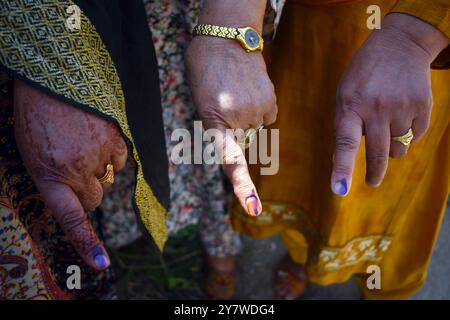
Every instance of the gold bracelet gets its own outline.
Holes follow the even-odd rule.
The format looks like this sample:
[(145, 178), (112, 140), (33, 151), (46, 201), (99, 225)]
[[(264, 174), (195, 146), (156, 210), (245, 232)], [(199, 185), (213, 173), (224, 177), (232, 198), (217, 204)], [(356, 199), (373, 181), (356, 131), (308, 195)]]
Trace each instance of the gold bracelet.
[(228, 27), (205, 24), (199, 24), (194, 27), (193, 32), (194, 36), (210, 36), (222, 38), (231, 39), (238, 41), (241, 45), (247, 52), (262, 51), (264, 45), (264, 41), (257, 31), (251, 27), (244, 27), (240, 28)]

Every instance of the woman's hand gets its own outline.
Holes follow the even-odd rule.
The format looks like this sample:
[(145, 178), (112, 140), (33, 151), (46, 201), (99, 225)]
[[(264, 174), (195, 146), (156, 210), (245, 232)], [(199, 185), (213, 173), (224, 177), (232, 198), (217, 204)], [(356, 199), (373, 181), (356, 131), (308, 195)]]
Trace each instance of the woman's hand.
[(95, 208), (100, 205), (103, 195), (103, 187), (97, 179), (105, 174), (107, 164), (112, 164), (116, 172), (124, 167), (127, 157), (127, 146), (115, 126), (100, 118), (55, 99), (44, 93), (35, 89), (16, 79), (14, 87), (14, 112), (16, 141), (24, 164), (41, 194), (46, 204), (80, 255), (90, 266), (100, 270), (106, 268), (110, 263), (107, 253), (88, 220), (86, 211)]
[[(254, 185), (249, 174), (244, 154), (238, 143), (225, 134), (225, 129), (256, 129), (262, 125), (270, 125), (276, 120), (277, 110), (275, 93), (273, 85), (268, 76), (265, 63), (261, 52), (247, 53), (235, 40), (201, 36), (194, 38), (187, 52), (187, 61), (188, 77), (194, 103), (206, 129), (218, 129), (222, 134), (214, 141), (216, 150), (222, 150), (223, 169), (233, 185), (235, 193), (244, 209), (251, 215), (257, 215), (261, 213), (261, 204)], [(222, 1), (206, 1), (199, 23), (213, 24), (230, 27), (247, 26), (253, 26), (261, 31), (266, 0), (254, 0), (242, 1), (238, 0)]]
[(419, 19), (403, 14), (390, 14), (384, 20), (381, 30), (374, 31), (355, 55), (342, 78), (337, 91), (337, 106), (335, 118), (335, 148), (331, 186), (334, 193), (342, 196), (347, 195), (350, 189), (356, 155), (360, 145), (362, 135), (365, 134), (366, 148), (366, 184), (376, 187), (381, 184), (387, 169), (389, 157), (402, 157), (407, 153), (408, 147), (397, 141), (392, 141), (392, 137), (403, 136), (411, 128), (414, 135), (413, 143), (417, 141), (425, 134), (429, 125), (432, 103), (430, 72), (430, 64), (435, 58), (449, 43), (449, 39), (437, 29)]
[(254, 185), (249, 174), (244, 154), (238, 143), (225, 134), (225, 129), (249, 129), (271, 124), (275, 121), (277, 113), (276, 99), (273, 85), (268, 77), (265, 64), (261, 53), (247, 53), (239, 44), (226, 40), (202, 37), (198, 37), (193, 40), (187, 55), (189, 78), (193, 99), (205, 129), (217, 129), (223, 134), (215, 142), (216, 150), (223, 150), (223, 169), (233, 185), (235, 193), (244, 209), (251, 215), (258, 215), (261, 210), (261, 205)]

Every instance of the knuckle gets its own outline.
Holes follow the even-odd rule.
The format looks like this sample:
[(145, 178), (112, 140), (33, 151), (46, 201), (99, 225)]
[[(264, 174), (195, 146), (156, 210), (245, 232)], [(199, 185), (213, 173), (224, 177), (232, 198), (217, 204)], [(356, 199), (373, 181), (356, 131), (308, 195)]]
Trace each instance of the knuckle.
[(348, 166), (336, 163), (335, 163), (333, 167), (333, 172), (336, 174), (344, 176), (350, 176), (351, 174), (351, 168)]
[(352, 93), (347, 90), (345, 91), (339, 91), (337, 95), (338, 100), (340, 101), (343, 107), (348, 107), (353, 105), (354, 103), (354, 98), (353, 93)]
[(103, 190), (101, 186), (102, 185), (92, 185), (88, 188), (89, 192), (84, 192), (79, 195), (79, 200), (85, 209), (88, 210), (97, 208), (101, 204), (103, 196)]
[(337, 99), (341, 102), (342, 106), (346, 107), (350, 107), (350, 108), (360, 103), (362, 99), (361, 96), (360, 92), (356, 90), (350, 89), (344, 86), (339, 88), (337, 94)]
[(238, 145), (235, 147), (230, 147), (226, 148), (224, 153), (223, 154), (223, 163), (227, 165), (228, 164), (234, 165), (239, 164), (241, 164), (245, 162), (245, 158), (243, 157)]
[(254, 187), (251, 181), (249, 182), (242, 182), (235, 185), (234, 185), (233, 189), (235, 194), (238, 196), (243, 196), (251, 194), (252, 190), (254, 190)]
[(275, 114), (276, 115), (271, 115), (271, 116), (267, 118), (266, 123), (263, 124), (266, 126), (267, 126), (271, 125), (276, 122), (277, 115)]
[[(362, 117), (364, 111), (360, 108), (368, 104), (363, 102), (363, 94), (358, 91), (345, 89), (341, 89), (343, 90), (337, 94), (337, 100), (341, 103), (338, 103), (338, 111), (345, 115), (350, 115), (355, 116), (362, 119)], [(366, 100), (368, 99), (364, 99), (364, 101)]]
[(114, 172), (116, 173), (122, 171), (125, 167), (127, 163), (127, 157), (123, 156), (124, 157), (119, 157), (117, 160), (113, 161), (114, 165)]
[(80, 196), (80, 202), (85, 209), (87, 210), (91, 210), (96, 208), (101, 205), (102, 200), (101, 198), (93, 197), (86, 197)]
[(421, 128), (415, 132), (414, 133), (414, 137), (416, 138), (420, 138), (424, 136), (429, 129), (430, 127), (430, 123), (428, 120), (423, 126), (423, 128)]
[(366, 98), (373, 111), (377, 114), (381, 113), (384, 107), (384, 106), (388, 104), (387, 98), (382, 96), (374, 95), (372, 95)]
[(367, 155), (366, 160), (370, 165), (375, 166), (377, 167), (382, 166), (388, 161), (388, 159), (387, 155), (375, 153), (376, 154), (371, 154)]
[(279, 110), (277, 102), (277, 100), (275, 100), (275, 101), (272, 108), (272, 112), (276, 115), (277, 115)]
[(215, 124), (220, 121), (223, 117), (221, 112), (217, 108), (213, 107), (207, 107), (209, 108), (205, 108), (201, 109), (199, 113), (202, 120), (207, 124), (212, 127), (215, 127)]
[(273, 96), (271, 100), (270, 98), (269, 108), (268, 106), (268, 111), (276, 115), (278, 113), (278, 109), (277, 100), (275, 96)]
[(431, 94), (427, 93), (419, 92), (414, 92), (410, 97), (410, 101), (413, 105), (417, 105), (431, 107), (433, 103), (433, 99)]
[(65, 154), (61, 153), (54, 155), (53, 159), (54, 166), (57, 171), (63, 170), (66, 168), (72, 167), (77, 170), (81, 170), (84, 166), (85, 156), (83, 155), (87, 154), (83, 152), (83, 154), (68, 152), (63, 153)]
[(69, 232), (75, 230), (79, 228), (83, 225), (85, 221), (83, 217), (78, 210), (70, 208), (69, 208), (65, 211), (64, 211), (60, 218), (60, 223), (67, 232)]
[(53, 168), (49, 166), (41, 164), (37, 165), (27, 165), (27, 168), (31, 175), (35, 181), (45, 182), (49, 183), (63, 181), (64, 177), (60, 172), (58, 168), (55, 163), (55, 168)]
[(352, 152), (357, 151), (359, 147), (359, 142), (354, 138), (347, 136), (336, 136), (335, 141), (335, 147), (337, 151)]
[(391, 148), (390, 152), (390, 156), (393, 158), (401, 158), (405, 156), (407, 152), (407, 149), (405, 148)]
[(71, 158), (73, 158), (68, 154), (70, 153), (63, 152), (65, 153), (60, 152), (62, 153), (56, 153), (51, 155), (51, 158), (49, 157), (53, 163), (56, 168), (59, 168), (65, 166), (69, 163), (71, 162)]
[(122, 169), (125, 165), (128, 155), (128, 150), (127, 145), (124, 140), (121, 137), (114, 146), (114, 152), (116, 157), (117, 155), (118, 162), (115, 169), (118, 170)]
[(264, 119), (264, 125), (267, 126), (268, 126), (276, 122), (278, 115), (278, 109), (276, 105), (271, 111), (265, 114)]

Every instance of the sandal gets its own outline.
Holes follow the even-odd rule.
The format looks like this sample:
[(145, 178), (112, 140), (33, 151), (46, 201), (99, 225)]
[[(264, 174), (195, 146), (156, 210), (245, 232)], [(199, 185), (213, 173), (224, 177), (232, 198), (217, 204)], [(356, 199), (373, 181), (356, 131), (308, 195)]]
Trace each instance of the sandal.
[(305, 273), (304, 266), (296, 263), (287, 255), (280, 261), (277, 267), (275, 274), (275, 290), (278, 298), (285, 300), (294, 300), (300, 297), (305, 291), (308, 284), (308, 279)]
[(211, 299), (218, 300), (227, 300), (231, 299), (235, 296), (236, 290), (237, 278), (235, 270), (235, 263), (234, 261), (235, 257), (227, 257), (221, 258), (208, 256), (207, 261), (208, 259), (208, 269), (206, 277), (206, 285), (205, 283), (206, 292)]

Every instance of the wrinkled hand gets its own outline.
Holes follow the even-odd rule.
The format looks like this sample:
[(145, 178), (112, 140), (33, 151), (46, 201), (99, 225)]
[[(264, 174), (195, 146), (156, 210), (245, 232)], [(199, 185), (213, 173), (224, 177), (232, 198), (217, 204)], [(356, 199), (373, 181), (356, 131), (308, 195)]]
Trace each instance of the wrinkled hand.
[(188, 76), (194, 102), (206, 129), (214, 128), (223, 133), (215, 142), (215, 150), (223, 150), (222, 158), (224, 171), (233, 185), (234, 191), (242, 206), (251, 215), (258, 215), (261, 211), (261, 204), (254, 185), (249, 174), (243, 151), (236, 141), (225, 134), (227, 128), (245, 130), (271, 124), (276, 120), (277, 110), (275, 94), (273, 85), (268, 76), (264, 60), (260, 52), (248, 53), (238, 44), (233, 41), (208, 37), (195, 37), (187, 52)]
[(124, 167), (127, 156), (127, 147), (115, 126), (100, 118), (57, 100), (21, 82), (16, 79), (14, 94), (14, 112), (16, 141), (24, 164), (41, 194), (46, 204), (80, 255), (90, 266), (100, 270), (106, 268), (110, 262), (106, 251), (87, 218), (87, 210), (95, 208), (100, 205), (103, 195), (103, 187), (96, 178), (105, 175), (106, 164), (112, 163), (116, 172)]
[(432, 103), (430, 72), (430, 64), (435, 58), (449, 43), (447, 38), (440, 31), (416, 18), (401, 14), (390, 14), (384, 20), (381, 30), (373, 32), (355, 55), (342, 78), (338, 88), (335, 121), (335, 148), (331, 186), (333, 192), (339, 195), (346, 195), (350, 189), (356, 155), (360, 145), (362, 135), (365, 134), (366, 152), (366, 184), (376, 187), (381, 184), (388, 166), (389, 157), (403, 157), (409, 148), (390, 138), (404, 135), (412, 127), (415, 143), (425, 134), (429, 125)]

